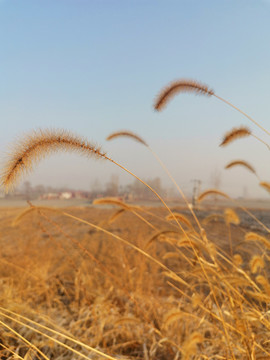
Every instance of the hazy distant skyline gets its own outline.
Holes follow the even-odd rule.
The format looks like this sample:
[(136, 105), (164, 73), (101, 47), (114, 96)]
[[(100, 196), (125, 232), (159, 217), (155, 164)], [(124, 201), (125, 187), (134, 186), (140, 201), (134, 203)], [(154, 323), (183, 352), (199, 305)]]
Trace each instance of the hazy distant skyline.
[[(193, 78), (209, 85), (219, 95), (231, 101), (252, 116), (266, 128), (270, 128), (269, 79), (270, 49), (268, 45), (270, 36), (270, 2), (265, 0), (171, 1), (58, 0), (30, 1), (0, 1), (0, 37), (1, 45), (0, 68), (0, 112), (2, 128), (0, 135), (0, 152), (6, 152), (9, 143), (24, 133), (39, 127), (65, 128), (81, 134), (102, 145), (111, 157), (145, 179), (160, 176), (164, 184), (169, 186), (169, 182), (161, 169), (145, 148), (126, 139), (120, 139), (109, 142), (105, 141), (106, 136), (113, 131), (128, 129), (142, 136), (160, 156), (181, 186), (189, 191), (192, 187), (191, 180), (197, 178), (202, 180), (204, 189), (211, 186), (211, 175), (215, 170), (222, 174), (221, 189), (233, 195), (242, 195), (246, 185), (249, 196), (267, 197), (267, 193), (259, 188), (257, 179), (244, 169), (222, 170), (230, 160), (241, 159), (248, 161), (256, 168), (263, 181), (270, 181), (270, 172), (267, 165), (269, 153), (267, 148), (252, 138), (240, 140), (226, 148), (219, 148), (219, 142), (224, 133), (232, 128), (243, 124), (251, 128), (255, 134), (270, 142), (264, 134), (245, 118), (215, 99), (183, 94), (174, 98), (161, 114), (153, 110), (153, 100), (162, 87), (174, 79)], [(61, 185), (89, 189), (91, 182), (98, 177), (104, 184), (112, 173), (119, 174), (120, 182), (127, 183), (133, 180), (111, 164), (60, 154), (43, 161), (35, 168), (33, 174), (23, 178), (35, 184)]]

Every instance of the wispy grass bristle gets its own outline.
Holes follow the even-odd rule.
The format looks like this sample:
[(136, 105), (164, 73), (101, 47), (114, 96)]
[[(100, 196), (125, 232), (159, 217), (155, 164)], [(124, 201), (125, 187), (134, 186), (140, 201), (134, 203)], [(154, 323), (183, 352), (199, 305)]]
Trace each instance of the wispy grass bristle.
[(180, 93), (191, 92), (197, 94), (207, 95), (210, 96), (214, 94), (213, 90), (209, 89), (210, 88), (206, 85), (194, 80), (184, 79), (180, 79), (171, 83), (163, 89), (161, 91), (158, 95), (155, 101), (154, 106), (154, 107), (157, 111), (161, 111), (175, 95)]
[(225, 193), (217, 189), (211, 189), (207, 190), (202, 193), (198, 196), (197, 201), (200, 202), (206, 198), (207, 197), (211, 195), (218, 195), (224, 197), (228, 199), (230, 199), (230, 197)]
[(171, 221), (175, 220), (175, 218), (187, 226), (187, 227), (192, 228), (192, 225), (188, 218), (184, 215), (179, 213), (175, 213), (167, 215), (166, 220)]
[(243, 160), (236, 160), (232, 161), (225, 166), (225, 169), (229, 169), (236, 166), (242, 166), (246, 168), (253, 173), (256, 174), (256, 172), (254, 168), (247, 162)]
[(62, 129), (58, 130), (44, 129), (45, 130), (38, 129), (26, 135), (15, 142), (11, 147), (11, 149), (1, 177), (1, 185), (6, 192), (15, 187), (15, 186), (22, 175), (30, 172), (34, 164), (45, 157), (60, 150), (63, 151), (75, 152), (89, 157), (89, 156), (101, 159), (101, 158), (105, 158), (105, 153), (102, 152), (101, 148), (90, 143), (82, 137), (75, 135), (68, 131)]
[(253, 274), (257, 273), (259, 269), (263, 269), (265, 265), (264, 261), (262, 257), (258, 255), (254, 255), (250, 261), (250, 267), (251, 271)]
[(186, 340), (183, 345), (183, 351), (182, 349), (183, 355), (183, 360), (187, 360), (192, 358), (192, 354), (193, 356), (196, 352), (197, 347), (199, 343), (203, 342), (204, 339), (203, 336), (197, 331), (191, 334), (190, 334)]
[[(62, 150), (108, 160), (139, 181), (160, 200), (165, 208), (143, 202), (146, 198), (136, 197), (136, 189), (119, 190), (119, 197), (105, 197), (94, 200), (93, 205), (106, 205), (101, 208), (89, 206), (85, 200), (78, 206), (71, 206), (70, 211), (36, 206), (29, 201), (30, 208), (18, 214), (18, 209), (10, 210), (2, 209), (0, 215), (0, 271), (1, 327), (0, 352), (3, 359), (18, 358), (27, 360), (31, 358), (58, 359), (89, 358), (162, 360), (167, 358), (176, 360), (203, 359), (270, 359), (270, 320), (269, 311), (270, 296), (269, 269), (270, 229), (238, 201), (216, 188), (203, 191), (196, 199), (199, 203), (211, 196), (221, 196), (235, 204), (234, 208), (225, 208), (226, 202), (193, 206), (158, 156), (140, 136), (125, 130), (111, 133), (106, 140), (127, 137), (147, 147), (159, 162), (175, 185), (184, 202), (175, 204), (174, 210), (168, 207), (167, 200), (173, 205), (175, 199), (173, 193), (164, 200), (150, 185), (84, 139), (65, 130), (38, 130), (27, 135), (13, 146), (12, 153), (0, 180), (6, 191), (14, 186), (23, 173), (30, 171), (36, 162), (49, 154)], [(175, 94), (187, 92), (212, 96), (231, 106), (266, 131), (245, 113), (217, 95), (205, 85), (192, 80), (180, 80), (170, 84), (159, 96), (154, 107), (161, 111)], [(243, 136), (254, 136), (247, 128), (241, 127), (229, 132), (223, 140), (223, 146)], [(243, 166), (256, 175), (254, 168), (243, 160), (234, 160), (225, 167)], [(260, 233), (248, 232), (254, 226), (244, 218), (245, 212), (261, 227)], [(142, 205), (125, 204), (121, 197), (137, 201)], [(270, 183), (260, 182), (261, 186), (270, 192)], [(63, 201), (61, 205), (69, 206), (70, 202)], [(240, 219), (235, 208), (243, 220), (240, 227)]]
[(60, 213), (60, 211), (56, 208), (40, 206), (38, 207), (34, 206), (36, 207), (30, 207), (25, 209), (13, 220), (12, 225), (13, 226), (17, 226), (22, 220), (25, 216), (33, 212), (47, 211), (49, 212)]
[(215, 214), (211, 214), (206, 217), (202, 220), (202, 224), (205, 225), (206, 225), (211, 222), (214, 221), (212, 222), (224, 221), (225, 219), (224, 215), (220, 214), (213, 213)]
[(268, 182), (263, 182), (265, 181), (261, 182), (260, 181), (260, 186), (264, 188), (266, 191), (270, 192), (270, 183)]
[(233, 224), (237, 225), (240, 224), (240, 219), (239, 217), (233, 209), (229, 208), (226, 208), (224, 212), (225, 220), (227, 224)]
[(110, 134), (106, 139), (107, 141), (120, 137), (127, 137), (132, 139), (148, 147), (148, 145), (145, 140), (144, 141), (141, 137), (134, 133), (130, 131), (126, 130), (122, 130), (122, 131), (115, 132)]
[(241, 255), (240, 254), (236, 254), (233, 256), (233, 260), (236, 265), (239, 266), (243, 264), (243, 259)]
[(249, 128), (242, 126), (240, 127), (234, 128), (225, 134), (221, 143), (220, 142), (220, 146), (225, 146), (229, 144), (238, 139), (249, 136), (252, 134)]
[(112, 205), (119, 206), (124, 209), (129, 210), (134, 209), (139, 210), (140, 208), (139, 206), (135, 206), (129, 205), (120, 200), (120, 199), (112, 197), (103, 197), (105, 198), (100, 198), (94, 199), (93, 204), (96, 205)]
[(268, 249), (270, 249), (270, 242), (265, 236), (258, 234), (254, 232), (248, 232), (245, 236), (245, 241), (257, 241), (261, 243)]

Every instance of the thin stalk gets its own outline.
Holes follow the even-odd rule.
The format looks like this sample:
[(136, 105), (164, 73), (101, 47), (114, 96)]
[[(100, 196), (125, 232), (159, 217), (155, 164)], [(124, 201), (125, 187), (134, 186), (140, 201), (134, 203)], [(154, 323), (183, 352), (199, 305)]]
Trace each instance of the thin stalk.
[(29, 341), (12, 328), (0, 320), (0, 324), (3, 326), (19, 338), (24, 342), (31, 348), (33, 349), (43, 357), (44, 359), (49, 360), (50, 360), (45, 354)]
[[(239, 112), (251, 121), (262, 130), (269, 135), (270, 135), (270, 132), (268, 131), (257, 122), (251, 117), (246, 113), (228, 101), (219, 96), (214, 93), (211, 95), (214, 96), (218, 99), (230, 106)], [(268, 144), (267, 146), (269, 147)]]
[(252, 136), (259, 141), (265, 145), (266, 145), (269, 150), (270, 150), (270, 145), (268, 144), (264, 141), (252, 133), (251, 132), (251, 136)]
[[(24, 326), (29, 329), (34, 331), (39, 334), (47, 338), (60, 345), (74, 353), (86, 359), (92, 360), (91, 359), (91, 358), (65, 344), (62, 342), (48, 335), (43, 332), (12, 317), (2, 312), (0, 312), (1, 315), (19, 324)], [(116, 360), (115, 358), (108, 355), (104, 353), (89, 346), (87, 346), (88, 349), (101, 356), (110, 360)], [(72, 338), (70, 338), (60, 333), (57, 334), (60, 335), (78, 344), (79, 342), (82, 346), (86, 347), (86, 345)], [(49, 331), (54, 332), (56, 332), (51, 329), (49, 329)], [(46, 356), (45, 358), (49, 360)]]
[(123, 170), (131, 175), (139, 181), (155, 194), (165, 207), (172, 216), (181, 230), (185, 235), (188, 239), (188, 236), (186, 232), (175, 216), (171, 210), (159, 194), (148, 184), (136, 175), (126, 168), (112, 159), (104, 155), (104, 157), (107, 161), (108, 160), (114, 164), (119, 167)]
[[(211, 316), (213, 317), (220, 322), (223, 323), (224, 320), (217, 315), (213, 312), (203, 305), (199, 303), (198, 306), (207, 313)], [(248, 339), (247, 335), (238, 330), (238, 329), (227, 322), (227, 323), (224, 323), (224, 325), (226, 324), (226, 327), (238, 334), (246, 339)], [(192, 297), (187, 294), (172, 283), (168, 281), (167, 283), (178, 292), (183, 296), (187, 298), (191, 301), (192, 301)], [(269, 352), (258, 343), (256, 341), (254, 345), (270, 357), (270, 352)], [(229, 344), (229, 348), (231, 352), (233, 351), (232, 350), (230, 346)], [(232, 354), (233, 358), (235, 359), (233, 352)]]
[(202, 229), (201, 225), (197, 217), (192, 208), (189, 204), (187, 199), (183, 192), (165, 165), (153, 149), (148, 146), (149, 149), (153, 155), (157, 160), (160, 164), (169, 177), (176, 187), (178, 191), (182, 197), (187, 206), (196, 222), (200, 230)]
[(232, 243), (231, 228), (230, 223), (228, 223), (228, 229), (229, 239), (230, 253), (232, 259), (233, 256), (233, 250)]
[(154, 262), (158, 265), (163, 269), (171, 273), (178, 278), (178, 281), (186, 286), (188, 286), (188, 284), (174, 272), (165, 265), (155, 258), (153, 257), (149, 254), (135, 245), (115, 234), (101, 227), (82, 219), (66, 212), (62, 212), (63, 216), (64, 214), (65, 216), (86, 224), (96, 229), (97, 230), (101, 231), (106, 234), (111, 236), (125, 244), (129, 246), (149, 259)]

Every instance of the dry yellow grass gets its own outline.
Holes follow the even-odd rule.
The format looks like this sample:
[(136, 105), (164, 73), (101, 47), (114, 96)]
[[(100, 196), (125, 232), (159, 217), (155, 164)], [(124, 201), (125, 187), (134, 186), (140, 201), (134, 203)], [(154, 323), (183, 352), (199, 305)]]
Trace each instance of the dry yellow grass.
[(265, 267), (265, 263), (262, 257), (258, 255), (254, 255), (250, 261), (250, 267), (251, 271), (253, 274), (257, 273), (259, 269), (263, 269)]
[(266, 191), (270, 192), (270, 183), (268, 182), (260, 182), (260, 186), (263, 187)]
[(108, 141), (119, 137), (127, 137), (132, 139), (148, 147), (148, 143), (147, 145), (146, 141), (136, 134), (130, 131), (126, 130), (122, 130), (117, 132), (111, 133), (111, 134), (107, 136), (106, 140)]
[(225, 134), (221, 143), (220, 142), (220, 146), (224, 146), (229, 144), (234, 141), (240, 138), (246, 137), (251, 135), (251, 131), (246, 127), (245, 127), (241, 126), (243, 127), (234, 128), (230, 131)]
[(236, 225), (240, 224), (240, 219), (236, 212), (232, 209), (230, 208), (226, 208), (224, 212), (225, 220), (227, 224), (234, 224)]
[(199, 195), (197, 201), (200, 202), (205, 199), (205, 198), (209, 196), (214, 195), (216, 196), (217, 195), (224, 197), (227, 199), (229, 199), (229, 196), (225, 193), (217, 189), (209, 189), (205, 191), (200, 194)]
[[(134, 177), (150, 189), (164, 205), (151, 210), (137, 207), (112, 198), (99, 199), (94, 203), (119, 206), (120, 210), (89, 208), (54, 209), (34, 206), (21, 212), (16, 209), (0, 209), (0, 355), (3, 360), (20, 359), (47, 359), (66, 360), (75, 358), (92, 359), (196, 360), (203, 359), (270, 359), (270, 327), (269, 306), (270, 302), (269, 267), (269, 229), (247, 209), (239, 207), (261, 225), (261, 233), (255, 233), (239, 226), (240, 218), (234, 209), (228, 208), (222, 214), (215, 214), (199, 219), (191, 207), (187, 206), (190, 216), (171, 210), (164, 199), (144, 181), (84, 139), (66, 131), (39, 130), (25, 136), (14, 147), (1, 176), (1, 184), (7, 191), (14, 185), (23, 173), (30, 171), (34, 164), (48, 154), (61, 150), (75, 151), (83, 155), (106, 159)], [(213, 96), (233, 107), (269, 134), (264, 128), (246, 114), (216, 94), (206, 86), (195, 81), (181, 80), (171, 84), (160, 93), (155, 105), (156, 110), (161, 110), (175, 94), (182, 92), (190, 92)], [(188, 205), (187, 199), (161, 160), (139, 136), (127, 131), (110, 134), (108, 139), (127, 136), (147, 146), (154, 154)], [(239, 128), (225, 135), (223, 146), (238, 138), (252, 133), (245, 128)], [(219, 195), (233, 201), (228, 195), (217, 189), (210, 189), (199, 195), (199, 202), (211, 195)], [(268, 183), (260, 183), (264, 188), (268, 189)], [(213, 218), (223, 220), (214, 223)], [(255, 170), (245, 163), (249, 170)]]
[(244, 167), (248, 169), (250, 171), (256, 175), (256, 171), (255, 170), (248, 162), (241, 160), (235, 160), (229, 163), (225, 166), (225, 169), (229, 169), (235, 166), (239, 166), (239, 165)]
[[(216, 260), (209, 260), (209, 252), (196, 233), (191, 245), (188, 239), (179, 241), (152, 241), (153, 246), (149, 247), (148, 252), (165, 263), (170, 272), (165, 272), (156, 264), (147, 260), (144, 256), (123, 243), (116, 242), (101, 232), (91, 230), (87, 224), (72, 222), (60, 212), (42, 210), (27, 212), (14, 227), (11, 221), (22, 212), (15, 209), (1, 219), (1, 228), (8, 232), (8, 241), (1, 248), (0, 272), (2, 278), (0, 315), (3, 329), (1, 340), (11, 353), (4, 346), (1, 351), (8, 356), (17, 351), (21, 357), (30, 356), (32, 344), (49, 358), (56, 358), (80, 356), (101, 358), (112, 357), (142, 358), (146, 352), (150, 359), (161, 359), (165, 356), (184, 358), (211, 358), (216, 350), (225, 360), (230, 347), (233, 355), (244, 359), (247, 355), (247, 345), (252, 339), (249, 327), (253, 329), (256, 356), (270, 356), (267, 339), (270, 334), (270, 326), (267, 319), (260, 320), (265, 303), (270, 295), (268, 282), (256, 274), (262, 265), (258, 258), (250, 258), (256, 278), (249, 274), (249, 265), (240, 261), (241, 253), (232, 261), (224, 260), (223, 255), (227, 252), (225, 244), (217, 243)], [(130, 212), (125, 211), (117, 221), (117, 225), (109, 224), (107, 229), (114, 234), (120, 231), (120, 237), (127, 238), (136, 246), (144, 247), (146, 239), (153, 235), (153, 231)], [(109, 209), (74, 209), (69, 210), (74, 216), (95, 224), (110, 219), (115, 210)], [(159, 219), (149, 214), (146, 219), (158, 227)], [(241, 243), (242, 238), (232, 228), (232, 239)], [(155, 208), (150, 211), (159, 216), (166, 212), (163, 208)], [(167, 228), (173, 236), (173, 224), (167, 222)], [(187, 285), (180, 283), (178, 275), (186, 281)], [(18, 338), (18, 333), (30, 343)], [(96, 349), (105, 355), (94, 354)], [(222, 227), (222, 223), (210, 228)], [(239, 322), (243, 317), (246, 322)], [(194, 256), (194, 249), (198, 256)]]

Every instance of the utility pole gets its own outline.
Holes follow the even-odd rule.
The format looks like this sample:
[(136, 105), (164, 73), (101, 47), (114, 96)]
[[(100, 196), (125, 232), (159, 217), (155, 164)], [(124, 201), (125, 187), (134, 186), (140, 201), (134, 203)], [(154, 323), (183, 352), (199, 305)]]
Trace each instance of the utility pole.
[(193, 207), (196, 206), (197, 202), (198, 195), (200, 194), (201, 190), (201, 182), (202, 184), (201, 180), (197, 179), (194, 179), (190, 181), (193, 182), (193, 186), (192, 199), (192, 205)]

